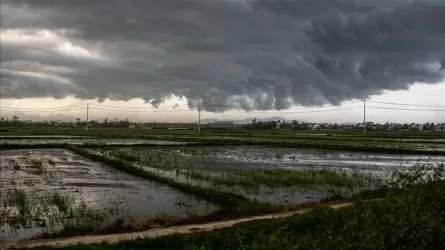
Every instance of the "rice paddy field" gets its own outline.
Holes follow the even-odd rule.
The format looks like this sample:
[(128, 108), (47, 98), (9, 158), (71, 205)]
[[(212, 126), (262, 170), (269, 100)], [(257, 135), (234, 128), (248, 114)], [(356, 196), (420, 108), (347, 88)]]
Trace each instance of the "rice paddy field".
[(115, 139), (91, 138), (87, 137), (83, 138), (75, 137), (61, 137), (57, 138), (51, 137), (42, 137), (38, 138), (26, 137), (4, 138), (0, 137), (0, 144), (9, 145), (7, 144), (18, 145), (60, 144), (83, 145), (91, 144), (102, 145), (139, 145), (137, 144), (146, 145), (185, 145), (191, 143), (176, 141), (151, 140), (139, 139)]
[(440, 164), (445, 162), (445, 156), (399, 155), (372, 153), (366, 154), (354, 152), (312, 149), (254, 147), (192, 147), (146, 148), (136, 147), (134, 148), (110, 148), (90, 149), (95, 153), (118, 159), (126, 160), (147, 171), (181, 182), (207, 187), (214, 187), (229, 192), (238, 194), (263, 203), (284, 204), (297, 204), (320, 201), (334, 195), (349, 196), (363, 190), (375, 188), (380, 185), (382, 181), (390, 179), (392, 174), (395, 170), (406, 171), (416, 165), (423, 164)]
[(2, 224), (2, 240), (19, 240), (35, 237), (43, 233), (52, 233), (63, 228), (67, 223), (73, 226), (89, 223), (93, 226), (100, 227), (110, 226), (114, 223), (145, 223), (158, 218), (171, 219), (193, 215), (202, 215), (210, 212), (215, 209), (214, 205), (180, 192), (160, 183), (149, 181), (114, 170), (99, 162), (94, 162), (64, 149), (24, 149), (3, 151), (0, 163), (1, 173), (0, 184)]
[[(312, 142), (303, 146), (282, 140), (283, 144), (276, 144), (277, 138), (267, 140), (270, 145), (261, 142), (265, 137), (251, 138), (248, 143), (241, 143), (245, 138), (234, 140), (224, 139), (214, 140), (214, 136), (168, 136), (131, 138), (83, 135), (13, 135), (0, 137), (0, 243), (15, 242), (34, 239), (90, 234), (100, 234), (126, 232), (173, 225), (201, 222), (290, 210), (300, 206), (310, 206), (338, 200), (347, 200), (367, 192), (380, 189), (393, 178), (394, 172), (403, 173), (416, 166), (437, 166), (445, 163), (445, 141), (440, 138), (375, 138), (351, 140), (340, 139), (328, 145), (336, 145), (335, 149), (317, 147), (324, 140), (312, 139), (300, 139)], [(410, 151), (391, 151), (387, 148), (402, 148)], [(365, 145), (378, 150), (366, 150)], [(353, 150), (356, 144), (361, 150)]]

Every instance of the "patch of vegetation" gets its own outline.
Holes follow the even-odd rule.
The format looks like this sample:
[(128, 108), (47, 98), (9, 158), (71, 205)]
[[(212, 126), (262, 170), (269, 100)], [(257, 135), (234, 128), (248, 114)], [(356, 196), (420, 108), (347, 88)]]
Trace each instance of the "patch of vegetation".
[(20, 170), (21, 168), (22, 167), (18, 164), (14, 164), (13, 168), (15, 169), (13, 170)]
[(141, 159), (137, 156), (131, 155), (123, 151), (119, 150), (113, 150), (108, 152), (110, 156), (115, 157), (119, 159), (120, 159), (131, 162), (136, 162), (140, 160)]
[(31, 211), (31, 202), (27, 192), (25, 190), (21, 189), (13, 189), (9, 191), (8, 198), (8, 205), (11, 206), (15, 206), (17, 209), (20, 216), (24, 216), (30, 213)]
[(304, 215), (297, 215), (287, 218), (241, 224), (234, 228), (210, 233), (204, 233), (192, 235), (175, 235), (151, 239), (142, 239), (121, 242), (117, 244), (98, 244), (69, 246), (62, 249), (199, 249), (442, 249), (445, 244), (445, 185), (444, 175), (445, 171), (444, 165), (438, 166), (422, 166), (409, 173), (396, 173), (392, 181), (388, 183), (388, 188), (384, 197), (378, 200), (368, 201), (361, 199), (356, 199), (352, 206), (337, 210), (321, 208)]
[[(97, 213), (87, 208), (83, 202), (79, 203), (75, 203), (73, 198), (67, 195), (62, 195), (57, 193), (39, 194), (16, 187), (12, 187), (7, 193), (2, 196), (2, 200), (0, 202), (0, 212), (3, 216), (0, 219), (0, 226), (8, 226), (15, 229), (36, 227), (51, 231), (54, 226), (62, 226), (65, 224), (76, 224), (87, 219), (90, 220), (89, 216), (84, 216)], [(69, 220), (70, 218), (75, 220)]]
[(29, 160), (29, 161), (31, 165), (28, 167), (35, 169), (36, 169), (36, 174), (41, 175), (45, 174), (46, 172), (46, 168), (45, 163), (43, 159), (39, 159), (33, 158)]
[(74, 203), (74, 199), (71, 197), (67, 195), (63, 195), (59, 193), (54, 193), (50, 198), (49, 202), (57, 207), (59, 211), (64, 212), (62, 213), (67, 213), (69, 209)]
[(282, 169), (275, 170), (267, 170), (259, 172), (240, 172), (235, 174), (219, 175), (208, 175), (193, 171), (184, 171), (185, 176), (199, 180), (204, 180), (216, 185), (223, 185), (230, 186), (235, 185), (248, 188), (258, 188), (264, 185), (265, 186), (273, 188), (280, 187), (302, 187), (325, 186), (345, 187), (348, 188), (369, 186), (370, 182), (378, 182), (370, 177), (362, 174), (356, 173), (349, 175), (345, 173), (340, 173), (328, 170), (311, 170), (297, 171)]

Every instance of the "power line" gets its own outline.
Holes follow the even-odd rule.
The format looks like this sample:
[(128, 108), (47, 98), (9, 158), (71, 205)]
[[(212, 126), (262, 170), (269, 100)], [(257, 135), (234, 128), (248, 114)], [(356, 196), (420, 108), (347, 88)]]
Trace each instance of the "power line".
[[(362, 106), (358, 106), (358, 107), (339, 108), (335, 109), (323, 110), (316, 110), (298, 111), (270, 111), (272, 110), (264, 111), (259, 110), (257, 111), (263, 113), (266, 112), (273, 112), (277, 114), (288, 114), (305, 113), (311, 113), (326, 112), (333, 111), (348, 110), (362, 108)], [(240, 111), (243, 113), (248, 112), (246, 111)], [(231, 111), (229, 112), (233, 112), (235, 111)]]
[(152, 110), (131, 110), (113, 109), (95, 108), (90, 108), (90, 110), (100, 110), (107, 111), (124, 112), (139, 112), (143, 113), (148, 112), (156, 113), (173, 112), (189, 112), (193, 110), (159, 110), (160, 111)]
[[(133, 109), (141, 109), (150, 108), (150, 106), (133, 106), (131, 107), (111, 105), (97, 104), (91, 104), (89, 105), (95, 106), (111, 108), (116, 108), (120, 109), (124, 108)], [(173, 105), (172, 108), (179, 107), (188, 106), (188, 104), (184, 104), (180, 105)], [(155, 108), (156, 110), (160, 108)], [(152, 106), (151, 108), (153, 108)]]
[[(269, 113), (270, 114), (285, 114), (304, 113), (315, 113), (322, 112), (333, 111), (348, 110), (353, 109), (362, 108), (362, 106), (358, 106), (356, 107), (338, 108), (334, 109), (322, 110), (315, 110), (297, 111), (288, 111), (270, 110), (263, 111), (259, 110), (255, 110), (258, 112), (265, 114)], [(238, 110), (234, 111), (232, 110), (229, 112), (236, 113), (246, 113), (250, 111), (242, 111)], [(274, 113), (271, 113), (272, 112)]]
[(363, 99), (363, 134), (366, 135), (366, 99)]
[(416, 111), (433, 111), (431, 112), (445, 111), (445, 109), (438, 109), (434, 110), (430, 109), (411, 109), (399, 108), (383, 107), (371, 106), (367, 106), (367, 108), (381, 109), (394, 110), (399, 110)]
[[(212, 106), (225, 108), (229, 108), (233, 109), (234, 108), (246, 110), (263, 111), (256, 108), (249, 108), (243, 107), (245, 108), (239, 108), (232, 106), (220, 104), (206, 103), (202, 103), (202, 105), (207, 106)], [(331, 107), (340, 106), (338, 105), (328, 104), (330, 105), (326, 105), (318, 107), (296, 107), (292, 109), (315, 109)], [(361, 100), (359, 101), (354, 101), (341, 103), (341, 105), (348, 104), (352, 104), (362, 102)], [(275, 110), (271, 110), (269, 111), (278, 112)]]
[(368, 102), (376, 103), (387, 104), (393, 105), (406, 106), (410, 106), (427, 107), (445, 107), (445, 105), (431, 105), (419, 104), (415, 104), (399, 103), (388, 102), (376, 101), (369, 101), (368, 99)]
[(286, 114), (288, 113), (292, 114), (299, 113), (311, 113), (328, 112), (333, 111), (348, 110), (361, 108), (363, 107), (359, 106), (357, 107), (339, 108), (335, 109), (323, 110), (319, 110), (301, 111), (279, 111), (277, 112), (281, 114), (286, 113)]

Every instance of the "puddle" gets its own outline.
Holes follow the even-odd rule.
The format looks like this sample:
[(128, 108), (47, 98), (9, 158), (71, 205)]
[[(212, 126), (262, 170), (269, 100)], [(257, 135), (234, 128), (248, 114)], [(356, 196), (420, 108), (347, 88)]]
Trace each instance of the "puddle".
[[(186, 217), (190, 215), (203, 215), (212, 211), (216, 208), (208, 203), (177, 191), (165, 185), (125, 174), (100, 163), (93, 162), (78, 156), (69, 151), (62, 149), (40, 149), (38, 150), (11, 150), (1, 151), (0, 166), (1, 170), (0, 181), (0, 201), (6, 202), (6, 194), (16, 189), (22, 189), (38, 197), (56, 193), (63, 195), (68, 195), (74, 199), (74, 203), (79, 204), (82, 200), (91, 211), (114, 211), (108, 214), (104, 224), (111, 223), (117, 219), (122, 219), (129, 222), (142, 222), (158, 216)], [(9, 241), (28, 239), (47, 229), (38, 227), (24, 228), (20, 227), (13, 230), (2, 221), (0, 236), (0, 240)], [(33, 168), (26, 163), (30, 159), (41, 159), (54, 164), (46, 166), (45, 175), (35, 173)], [(3, 203), (0, 207), (0, 215), (2, 211)], [(13, 167), (18, 164), (21, 167)]]

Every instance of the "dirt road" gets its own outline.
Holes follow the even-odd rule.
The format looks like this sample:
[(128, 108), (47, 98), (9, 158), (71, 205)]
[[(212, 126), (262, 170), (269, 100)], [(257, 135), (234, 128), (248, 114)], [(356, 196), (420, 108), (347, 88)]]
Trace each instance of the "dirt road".
[[(57, 247), (61, 247), (70, 245), (83, 244), (101, 243), (105, 242), (110, 243), (115, 243), (127, 240), (133, 240), (139, 238), (154, 238), (174, 234), (187, 234), (201, 232), (208, 232), (220, 229), (229, 228), (239, 223), (260, 220), (264, 220), (288, 217), (297, 214), (303, 214), (311, 211), (313, 209), (302, 209), (300, 210), (284, 213), (249, 217), (223, 221), (214, 222), (203, 224), (186, 225), (159, 229), (153, 229), (145, 231), (119, 234), (100, 235), (88, 236), (81, 236), (66, 238), (54, 239), (50, 239), (31, 241), (13, 242), (4, 244), (0, 244), (0, 249), (19, 248), (27, 248), (47, 246)], [(346, 207), (351, 205), (351, 203), (342, 203), (340, 204), (328, 205), (326, 206), (335, 209)]]

